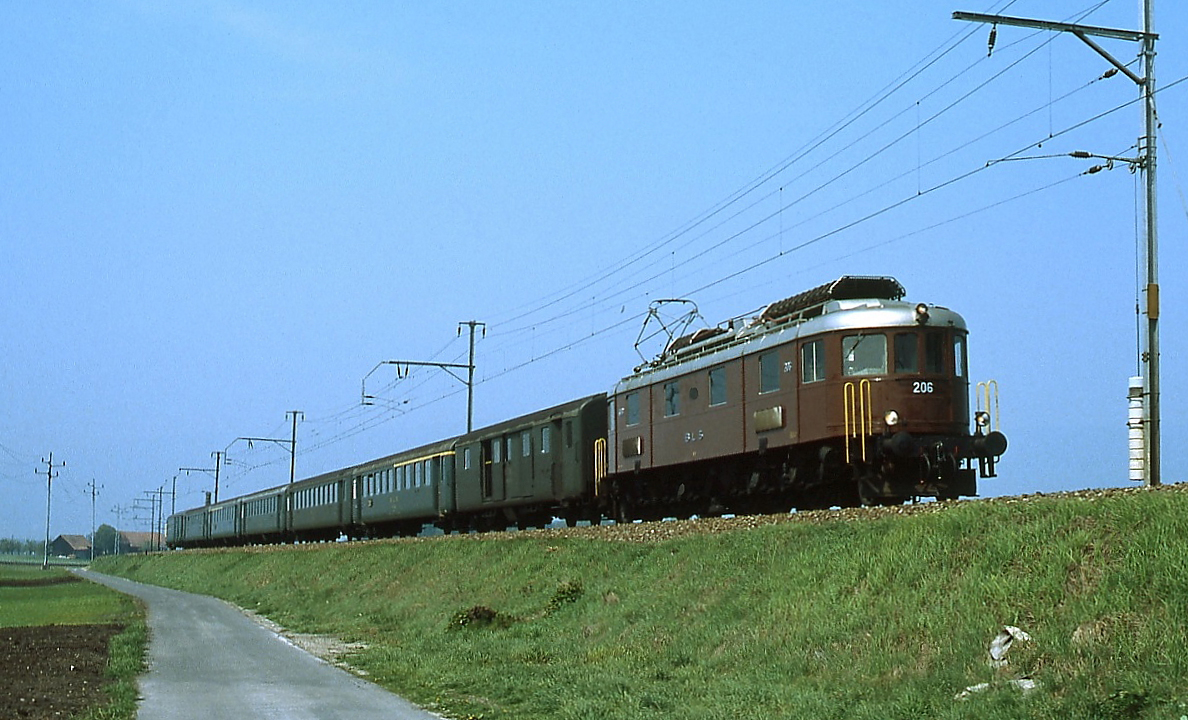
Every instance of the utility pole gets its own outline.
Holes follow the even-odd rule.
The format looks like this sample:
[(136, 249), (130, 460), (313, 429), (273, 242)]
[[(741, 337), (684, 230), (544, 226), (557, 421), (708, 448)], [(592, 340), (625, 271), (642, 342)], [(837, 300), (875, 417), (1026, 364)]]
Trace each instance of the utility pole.
[(147, 507), (141, 503), (147, 498), (134, 498), (131, 509), (137, 513), (133, 515), (133, 521), (138, 523), (146, 519), (138, 512), (148, 509), (150, 513), (149, 525), (150, 533), (149, 537), (151, 537), (152, 520), (151, 518), (155, 509), (151, 497), (148, 496), (149, 506)]
[(180, 467), (178, 472), (184, 472), (188, 475), (192, 472), (202, 472), (213, 475), (214, 481), (214, 502), (217, 503), (218, 499), (220, 468), (226, 451), (213, 451), (210, 455), (216, 459), (214, 468)]
[[(1008, 26), (1013, 26), (1069, 33), (1077, 37), (1137, 85), (1144, 104), (1144, 134), (1139, 141), (1139, 157), (1133, 162), (1145, 177), (1145, 238), (1144, 287), (1147, 322), (1145, 342), (1140, 341), (1140, 358), (1146, 365), (1146, 461), (1143, 465), (1146, 486), (1161, 485), (1161, 468), (1159, 305), (1157, 210), (1155, 79), (1154, 67), (1156, 34), (1153, 29), (1153, 0), (1139, 0), (1143, 19), (1142, 32), (1004, 16), (954, 12), (952, 19)], [(1139, 76), (1092, 40), (1092, 36), (1140, 43), (1140, 55), (1143, 60), (1143, 75)]]
[[(475, 338), (476, 328), (482, 327), (484, 338), (486, 323), (472, 320), (459, 322), (458, 327), (459, 337), (463, 326), (468, 326), (470, 331), (469, 360), (468, 364), (399, 360), (388, 360), (379, 362), (362, 380), (362, 405), (373, 405), (377, 396), (366, 394), (366, 380), (383, 365), (397, 365), (397, 378), (407, 377), (411, 367), (434, 367), (444, 370), (457, 380), (467, 386), (468, 394), (467, 421), (467, 433), (473, 430), (473, 412), (474, 402), (473, 398), (475, 363)], [(468, 372), (466, 380), (455, 373), (453, 369), (466, 369)]]
[(117, 525), (113, 543), (113, 555), (118, 555), (122, 530), (121, 532), (118, 527), (122, 522), (122, 514), (125, 510), (121, 506), (116, 505), (112, 508), (112, 512), (115, 513), (117, 521)]
[(103, 486), (97, 486), (93, 477), (88, 486), (89, 486), (92, 503), (92, 530), (90, 542), (91, 548), (91, 560), (93, 563), (95, 556), (95, 546), (96, 542), (95, 531), (95, 508), (98, 492)]
[(150, 503), (150, 514), (151, 518), (150, 531), (150, 538), (157, 550), (161, 550), (160, 524), (163, 519), (163, 497), (166, 493), (163, 485), (155, 490), (143, 491)]
[[(292, 430), (291, 439), (287, 440), (274, 438), (252, 437), (239, 437), (230, 444), (240, 440), (247, 441), (250, 449), (254, 442), (269, 442), (283, 446), (288, 445), (291, 457), (290, 460), (290, 478), (289, 483), (292, 484), (295, 480), (295, 454), (297, 438), (297, 426), (298, 418), (304, 421), (304, 413), (299, 410), (286, 411), (286, 420), (291, 416), (292, 420)], [(215, 502), (217, 502), (217, 493)]]
[(290, 485), (295, 481), (295, 456), (298, 415), (304, 420), (304, 414), (300, 411), (294, 410), (286, 412), (286, 417), (292, 416), (292, 429), (290, 445), (291, 462), (290, 465)]
[[(55, 465), (52, 452), (50, 452), (48, 460), (43, 457), (42, 462), (47, 464), (47, 469), (45, 473), (47, 480), (46, 532), (43, 561), (43, 570), (48, 569), (48, 563), (50, 540), (50, 527), (52, 487), (52, 479), (58, 476), (61, 472), (54, 472)], [(56, 464), (58, 468), (64, 467), (66, 464), (64, 461)], [(40, 468), (35, 468), (35, 473), (41, 474)]]
[(485, 336), (485, 323), (470, 320), (459, 323), (458, 328), (459, 337), (463, 325), (469, 326), (469, 351), (468, 374), (467, 388), (468, 392), (468, 402), (467, 433), (471, 432), (473, 428), (473, 399), (475, 364), (475, 334), (476, 326), (482, 326), (484, 338)]

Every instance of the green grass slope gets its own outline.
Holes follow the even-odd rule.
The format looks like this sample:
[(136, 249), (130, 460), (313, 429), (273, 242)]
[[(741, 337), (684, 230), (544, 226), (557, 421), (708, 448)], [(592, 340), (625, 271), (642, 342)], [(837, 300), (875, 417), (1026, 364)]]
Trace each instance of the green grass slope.
[[(871, 718), (1180, 718), (1188, 713), (1188, 487), (967, 503), (923, 512), (846, 513), (843, 520), (819, 513), (731, 525), (711, 522), (622, 527), (615, 532), (545, 532), (173, 554), (102, 560), (97, 569), (144, 581), (223, 597), (299, 631), (327, 633), (368, 644), (350, 663), (403, 696), (456, 718)], [(1005, 667), (989, 666), (988, 644), (1005, 625), (1018, 626), (1033, 638), (1010, 647)], [(1009, 681), (1029, 677), (1039, 685), (1026, 694)], [(989, 686), (960, 700), (961, 691), (980, 682)]]

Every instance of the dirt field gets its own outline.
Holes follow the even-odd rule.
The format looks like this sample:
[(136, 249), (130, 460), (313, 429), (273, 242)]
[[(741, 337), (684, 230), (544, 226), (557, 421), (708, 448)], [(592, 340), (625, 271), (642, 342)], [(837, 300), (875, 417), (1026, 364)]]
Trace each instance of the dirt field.
[[(122, 630), (118, 624), (0, 628), (0, 719), (41, 720), (70, 717), (104, 701), (105, 672), (110, 638)], [(22, 585), (47, 584), (45, 580), (10, 580), (2, 581), (6, 585)], [(54, 578), (54, 582), (69, 582), (76, 579), (71, 577), (64, 580)]]

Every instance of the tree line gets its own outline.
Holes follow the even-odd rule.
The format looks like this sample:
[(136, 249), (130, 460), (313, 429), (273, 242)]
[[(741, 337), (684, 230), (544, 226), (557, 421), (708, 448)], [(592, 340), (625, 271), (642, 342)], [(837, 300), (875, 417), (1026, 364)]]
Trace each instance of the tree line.
[(14, 538), (0, 538), (0, 554), (9, 555), (41, 555), (44, 550), (44, 540), (21, 540)]

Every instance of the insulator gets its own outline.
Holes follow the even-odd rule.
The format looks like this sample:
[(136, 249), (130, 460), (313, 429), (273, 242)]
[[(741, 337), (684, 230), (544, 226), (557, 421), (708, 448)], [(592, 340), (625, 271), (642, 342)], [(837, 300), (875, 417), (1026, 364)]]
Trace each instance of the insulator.
[(988, 43), (988, 57), (991, 56), (996, 42), (997, 28), (996, 23), (992, 28), (990, 32)]

